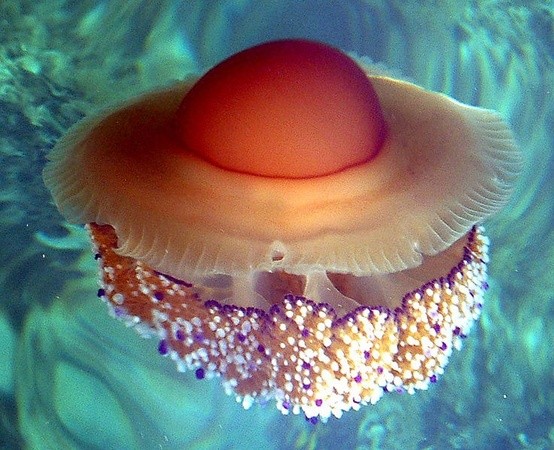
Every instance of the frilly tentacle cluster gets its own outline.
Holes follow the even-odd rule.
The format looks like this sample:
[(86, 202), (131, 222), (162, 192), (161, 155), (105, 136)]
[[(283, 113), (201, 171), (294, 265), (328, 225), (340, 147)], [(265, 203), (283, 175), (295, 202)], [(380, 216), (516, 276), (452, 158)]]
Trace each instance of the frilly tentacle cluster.
[(257, 401), (264, 402), (275, 398), (278, 409), (285, 414), (302, 412), (310, 420), (324, 420), (369, 403), (375, 403), (387, 392), (424, 390), (442, 374), (453, 348), (459, 349), (462, 341), (479, 315), (487, 287), (486, 272), (488, 241), (480, 227), (474, 227), (467, 236), (463, 255), (458, 264), (439, 279), (432, 280), (404, 296), (401, 307), (392, 310), (377, 306), (362, 306), (339, 318), (331, 306), (290, 294), (267, 311), (224, 304), (202, 297), (193, 284), (157, 272), (143, 263), (116, 253), (117, 237), (112, 226), (89, 225), (101, 271), (101, 286), (98, 295), (106, 301), (114, 315), (137, 329), (144, 336), (159, 336), (159, 352), (175, 360), (179, 370), (194, 370), (198, 378), (222, 377), (227, 393), (235, 395), (245, 408)]

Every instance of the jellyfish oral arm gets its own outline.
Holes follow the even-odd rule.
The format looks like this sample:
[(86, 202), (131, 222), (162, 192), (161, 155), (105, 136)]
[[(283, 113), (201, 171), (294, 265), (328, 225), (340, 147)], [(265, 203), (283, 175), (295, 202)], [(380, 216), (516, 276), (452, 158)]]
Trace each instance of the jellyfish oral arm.
[(116, 254), (117, 236), (111, 226), (89, 225), (100, 268), (102, 286), (98, 294), (108, 305), (114, 316), (135, 327), (143, 336), (145, 328), (160, 337), (159, 352), (174, 359), (180, 370), (193, 370), (198, 378), (221, 376), (227, 389), (246, 407), (257, 401), (275, 400), (279, 410), (285, 414), (302, 412), (309, 418), (319, 418), (324, 421), (331, 416), (340, 417), (345, 411), (378, 401), (385, 392), (405, 391), (412, 393), (419, 389), (425, 389), (441, 375), (453, 348), (458, 348), (481, 311), (486, 284), (487, 240), (477, 226), (467, 236), (459, 262), (444, 276), (426, 283), (405, 295), (399, 308), (392, 310), (378, 306), (360, 306), (341, 317), (327, 304), (315, 302), (305, 297), (285, 294), (282, 301), (265, 310), (219, 302), (202, 296), (205, 288), (159, 273), (142, 262)]

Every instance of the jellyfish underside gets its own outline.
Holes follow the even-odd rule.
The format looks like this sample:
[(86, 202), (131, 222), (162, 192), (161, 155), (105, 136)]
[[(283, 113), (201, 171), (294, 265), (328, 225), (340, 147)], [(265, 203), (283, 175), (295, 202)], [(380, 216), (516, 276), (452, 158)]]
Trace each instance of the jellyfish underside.
[(444, 267), (454, 268), (463, 257), (466, 237), (463, 237), (446, 250), (434, 256), (425, 256), (422, 265), (391, 273), (372, 274), (364, 276), (313, 269), (301, 274), (293, 274), (282, 270), (268, 271), (255, 271), (245, 274), (213, 274), (196, 278), (193, 282), (202, 298), (245, 307), (255, 307), (266, 310), (272, 305), (278, 305), (287, 294), (309, 298), (331, 305), (340, 316), (360, 306), (386, 307), (392, 310), (401, 306), (403, 297), (408, 293), (418, 289), (428, 281), (448, 276)]

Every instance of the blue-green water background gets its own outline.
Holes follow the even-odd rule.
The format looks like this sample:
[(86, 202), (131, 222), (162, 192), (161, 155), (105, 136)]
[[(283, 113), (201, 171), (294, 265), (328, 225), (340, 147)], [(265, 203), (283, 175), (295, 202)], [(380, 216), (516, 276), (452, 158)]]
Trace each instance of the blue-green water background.
[[(323, 1), (121, 1), (1, 1), (0, 10), (0, 448), (72, 449), (331, 448), (471, 449), (554, 448), (554, 178), (554, 62), (554, 8), (551, 1), (455, 0)], [(454, 354), (444, 376), (430, 390), (413, 396), (389, 394), (377, 404), (315, 426), (298, 416), (282, 417), (272, 405), (256, 406), (246, 412), (221, 390), (218, 380), (197, 382), (190, 374), (177, 374), (171, 361), (157, 356), (156, 342), (142, 339), (108, 316), (105, 306), (96, 299), (95, 268), (83, 230), (63, 223), (41, 181), (41, 170), (48, 150), (66, 129), (84, 115), (135, 94), (203, 70), (236, 51), (262, 41), (285, 37), (306, 37), (321, 40), (370, 59), (426, 87), (449, 94), (460, 101), (498, 110), (511, 123), (527, 164), (509, 207), (485, 224), (492, 241), (491, 284), (483, 314), (461, 351)]]

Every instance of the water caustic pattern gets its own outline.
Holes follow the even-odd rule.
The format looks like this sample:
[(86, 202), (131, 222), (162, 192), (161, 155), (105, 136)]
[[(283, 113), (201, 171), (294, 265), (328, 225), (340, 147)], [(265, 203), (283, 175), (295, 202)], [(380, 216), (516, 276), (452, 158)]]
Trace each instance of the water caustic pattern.
[(141, 97), (77, 125), (55, 146), (43, 176), (61, 212), (71, 221), (88, 224), (101, 270), (102, 287), (99, 292), (116, 316), (133, 325), (142, 334), (160, 337), (159, 352), (171, 356), (181, 370), (194, 369), (198, 378), (221, 376), (227, 391), (235, 394), (245, 407), (274, 398), (281, 412), (303, 413), (312, 420), (324, 419), (378, 400), (386, 391), (424, 389), (441, 375), (453, 347), (457, 348), (481, 310), (486, 283), (487, 240), (479, 223), (506, 204), (521, 163), (510, 132), (497, 113), (468, 106), (403, 81), (380, 75), (330, 46), (310, 41), (292, 40), (267, 43), (241, 52), (220, 64), (199, 79), (191, 79)]

